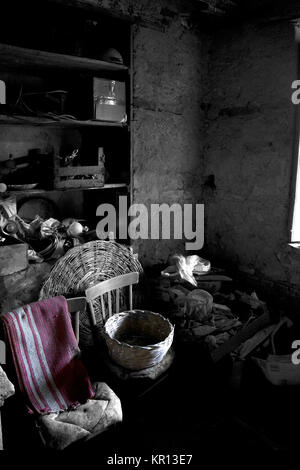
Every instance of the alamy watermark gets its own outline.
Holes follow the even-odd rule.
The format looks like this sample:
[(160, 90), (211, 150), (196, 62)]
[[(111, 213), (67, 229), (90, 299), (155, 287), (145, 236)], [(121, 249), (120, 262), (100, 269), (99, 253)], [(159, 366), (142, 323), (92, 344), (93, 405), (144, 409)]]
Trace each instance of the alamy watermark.
[(291, 356), (291, 360), (294, 365), (299, 365), (300, 363), (300, 340), (294, 340), (291, 347), (293, 348), (291, 349), (295, 349)]
[(292, 103), (296, 105), (300, 104), (300, 80), (294, 80), (292, 83), (291, 88), (295, 90), (292, 94), (291, 97)]
[(170, 205), (165, 203), (159, 204), (152, 204), (148, 207), (144, 204), (133, 204), (128, 207), (128, 200), (127, 196), (119, 196), (119, 203), (117, 208), (111, 204), (106, 203), (99, 205), (95, 214), (102, 218), (98, 223), (96, 229), (98, 239), (106, 239), (112, 234), (120, 240), (124, 240), (129, 239), (133, 240), (144, 239), (158, 240), (161, 239), (168, 240), (172, 239), (177, 240), (185, 240), (185, 246), (186, 250), (198, 250), (202, 248), (204, 243), (204, 204), (184, 204), (174, 203)]

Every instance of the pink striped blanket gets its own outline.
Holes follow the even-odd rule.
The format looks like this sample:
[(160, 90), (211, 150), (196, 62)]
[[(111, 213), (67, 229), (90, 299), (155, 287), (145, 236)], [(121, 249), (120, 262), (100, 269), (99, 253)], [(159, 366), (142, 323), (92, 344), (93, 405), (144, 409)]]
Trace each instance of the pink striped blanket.
[(60, 296), (23, 306), (2, 316), (10, 345), (18, 378), (20, 388), (27, 398), (27, 404), (29, 411), (41, 414), (69, 409), (87, 401), (94, 395), (86, 369), (78, 356), (79, 350), (72, 327), (66, 299)]

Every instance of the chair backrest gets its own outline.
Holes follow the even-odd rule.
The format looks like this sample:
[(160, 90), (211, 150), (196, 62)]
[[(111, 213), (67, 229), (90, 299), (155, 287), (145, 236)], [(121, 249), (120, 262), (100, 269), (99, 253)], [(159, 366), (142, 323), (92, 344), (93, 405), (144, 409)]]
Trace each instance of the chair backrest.
[[(132, 289), (132, 285), (138, 283), (139, 279), (139, 272), (131, 272), (126, 274), (114, 277), (110, 279), (100, 282), (93, 286), (85, 290), (86, 299), (89, 305), (92, 325), (96, 327), (96, 321), (93, 303), (94, 300), (100, 297), (102, 314), (103, 314), (103, 322), (107, 318), (111, 316), (115, 313), (119, 313), (120, 305), (120, 289), (125, 287), (129, 287), (129, 307), (131, 310), (133, 306)], [(113, 313), (112, 305), (112, 297), (111, 292), (116, 291), (115, 303), (116, 305), (115, 310)], [(108, 297), (108, 316), (106, 316), (106, 311), (104, 299), (106, 293)]]
[(72, 324), (75, 335), (77, 342), (79, 342), (79, 324), (80, 314), (81, 312), (85, 312), (87, 303), (87, 301), (85, 297), (76, 297), (78, 298), (73, 298), (67, 299), (68, 306), (69, 312), (71, 316)]

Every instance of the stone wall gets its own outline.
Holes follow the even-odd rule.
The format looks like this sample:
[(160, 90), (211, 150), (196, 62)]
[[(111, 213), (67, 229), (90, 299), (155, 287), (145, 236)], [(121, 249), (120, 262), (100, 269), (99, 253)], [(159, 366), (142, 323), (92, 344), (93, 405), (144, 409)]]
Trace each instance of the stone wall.
[(209, 255), (234, 267), (245, 273), (247, 277), (274, 293), (280, 293), (294, 297), (300, 297), (300, 256), (298, 251), (289, 246), (288, 220), (294, 127), (294, 106), (291, 102), (291, 82), (296, 79), (297, 60), (293, 26), (290, 22), (248, 25), (228, 30), (224, 29), (216, 33), (211, 44), (208, 80), (209, 92), (204, 101), (207, 112), (207, 129), (206, 133), (204, 179), (209, 175), (215, 176), (215, 187), (204, 186), (206, 217), (206, 250)]
[[(142, 202), (148, 206), (152, 203), (187, 203), (200, 202), (203, 164), (203, 146), (204, 114), (201, 107), (204, 79), (207, 67), (206, 41), (194, 33), (185, 32), (176, 21), (166, 32), (156, 32), (141, 27), (135, 36), (134, 59), (134, 137), (133, 160), (133, 202)], [(184, 251), (183, 241), (147, 241), (139, 242), (139, 250), (142, 262), (148, 263), (166, 261), (169, 255), (176, 250)]]
[[(185, 203), (200, 202), (202, 178), (204, 114), (201, 104), (208, 63), (207, 51), (209, 40), (207, 35), (194, 28), (190, 28), (186, 9), (191, 12), (191, 5), (187, 5), (185, 1), (171, 0), (150, 1), (108, 0), (99, 2), (99, 6), (128, 15), (133, 14), (139, 16), (145, 21), (149, 20), (151, 24), (147, 27), (140, 26), (135, 29), (133, 37), (133, 157), (132, 166), (133, 202), (146, 204), (148, 208), (151, 203)], [(184, 241), (176, 240), (142, 240), (135, 243), (141, 261), (144, 265), (166, 261), (171, 253), (177, 250), (184, 251)], [(164, 31), (154, 25), (165, 24)]]

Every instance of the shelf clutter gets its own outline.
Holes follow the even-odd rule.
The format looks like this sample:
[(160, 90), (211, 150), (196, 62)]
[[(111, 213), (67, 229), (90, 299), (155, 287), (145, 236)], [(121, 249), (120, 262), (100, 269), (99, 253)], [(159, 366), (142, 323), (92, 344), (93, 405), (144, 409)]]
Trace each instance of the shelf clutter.
[[(38, 191), (84, 189), (111, 189), (128, 186), (130, 171), (128, 109), (129, 68), (124, 64), (122, 55), (115, 49), (109, 48), (97, 58), (85, 57), (75, 54), (66, 54), (8, 44), (0, 44), (0, 83), (1, 87), (0, 106), (0, 126), (17, 127), (13, 132), (20, 132), (20, 138), (35, 127), (43, 127), (44, 143), (40, 142), (33, 148), (27, 149), (28, 155), (17, 147), (8, 155), (0, 154), (0, 183), (6, 184), (10, 190), (29, 195), (38, 194), (30, 191), (38, 187)], [(109, 162), (106, 169), (105, 157), (99, 162), (98, 151), (103, 148)], [(75, 152), (77, 157), (74, 161), (62, 161)], [(46, 143), (48, 139), (53, 143), (52, 148)], [(116, 129), (121, 129), (120, 134), (113, 134)], [(3, 130), (3, 136), (12, 131)], [(47, 137), (53, 135), (57, 136), (60, 131), (59, 137)], [(93, 130), (99, 130), (98, 134)]]
[(129, 195), (131, 170), (130, 105), (131, 76), (129, 67), (131, 56), (131, 39), (130, 24), (124, 24), (121, 20), (79, 15), (70, 22), (68, 14), (60, 11), (58, 17), (54, 9), (43, 6), (39, 20), (29, 15), (26, 24), (15, 19), (14, 11), (3, 26), (0, 41), (0, 201), (13, 198), (17, 207), (15, 217), (9, 216), (0, 222), (0, 231), (5, 239), (14, 234), (14, 229), (19, 228), (19, 237), (24, 243), (34, 234), (32, 244), (43, 259), (48, 258), (56, 248), (56, 236), (67, 240), (65, 248), (70, 248), (71, 242), (65, 235), (65, 229), (59, 224), (58, 234), (52, 234), (52, 239), (42, 247), (35, 229), (43, 223), (53, 219), (60, 223), (69, 218), (82, 222), (92, 229), (87, 233), (80, 234), (87, 242), (95, 237), (96, 209), (100, 203), (117, 204), (119, 194)]

